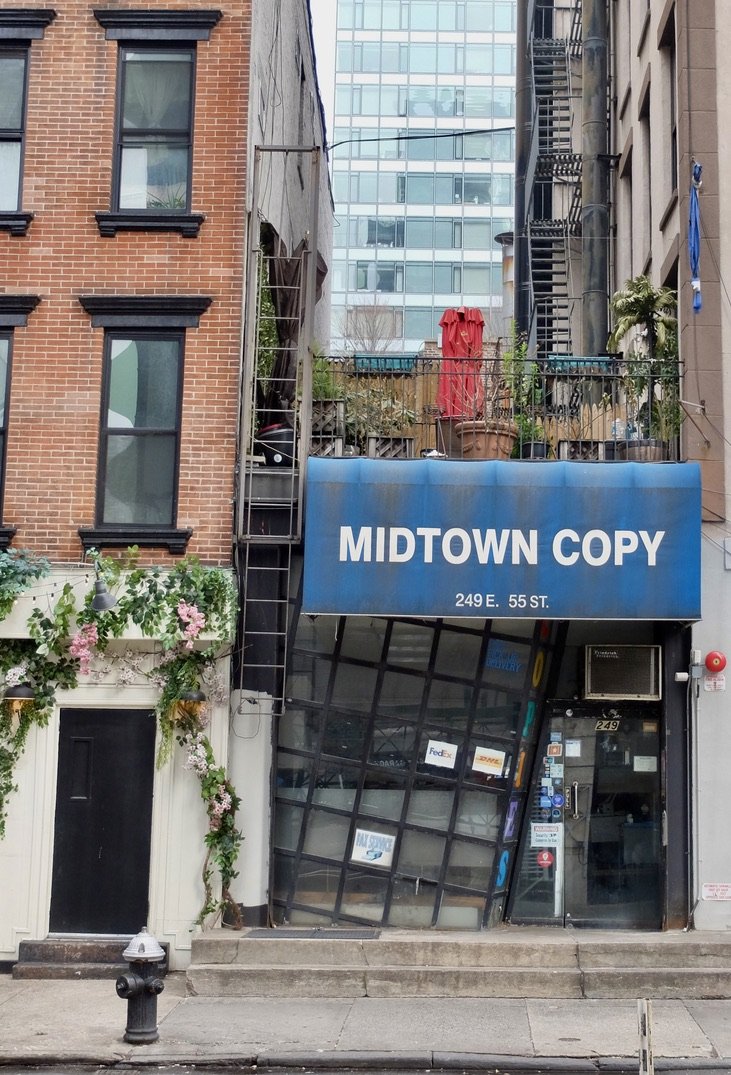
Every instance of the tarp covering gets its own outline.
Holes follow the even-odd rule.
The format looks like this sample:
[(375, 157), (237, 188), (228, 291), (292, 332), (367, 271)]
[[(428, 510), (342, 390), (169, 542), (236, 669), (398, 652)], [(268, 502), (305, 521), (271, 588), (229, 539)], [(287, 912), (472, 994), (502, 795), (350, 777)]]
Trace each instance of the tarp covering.
[(700, 471), (697, 464), (451, 461), (445, 460), (386, 461), (313, 458), (308, 463), (303, 611), (310, 613), (502, 618), (690, 620), (700, 618)]
[(484, 382), (482, 377), (484, 320), (481, 312), (478, 308), (461, 307), (446, 310), (439, 322), (442, 329), (442, 358), (439, 371), (436, 404), (442, 417), (474, 419), (483, 413), (484, 401)]
[(689, 202), (688, 248), (691, 282), (693, 293), (693, 309), (696, 313), (700, 311), (702, 307), (700, 272), (700, 217), (699, 194), (702, 183), (702, 166), (693, 160)]

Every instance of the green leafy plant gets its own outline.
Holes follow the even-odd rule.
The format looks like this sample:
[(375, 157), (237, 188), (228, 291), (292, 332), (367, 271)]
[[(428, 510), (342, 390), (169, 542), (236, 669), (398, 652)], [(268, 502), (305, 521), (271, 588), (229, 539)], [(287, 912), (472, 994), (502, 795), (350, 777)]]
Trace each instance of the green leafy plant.
[(627, 336), (634, 337), (630, 350), (624, 357), (622, 378), (632, 422), (640, 434), (668, 441), (677, 436), (685, 415), (680, 400), (677, 322), (677, 293), (674, 289), (654, 286), (647, 276), (641, 275), (627, 281), (612, 297), (610, 305), (615, 325), (606, 345), (611, 353), (616, 353)]
[(356, 445), (361, 451), (365, 451), (368, 436), (372, 434), (385, 437), (402, 436), (416, 421), (416, 413), (409, 405), (404, 395), (405, 385), (403, 378), (391, 376), (366, 376), (349, 379), (346, 383), (344, 391), (345, 403), (345, 427), (348, 442)]
[[(191, 730), (177, 738), (187, 750), (186, 767), (195, 771), (199, 779), (201, 796), (205, 804), (208, 818), (209, 830), (205, 838), (207, 852), (202, 872), (205, 895), (204, 902), (195, 924), (201, 924), (208, 915), (229, 907), (238, 921), (238, 907), (229, 890), (230, 883), (238, 874), (235, 868), (242, 834), (236, 827), (236, 814), (241, 802), (227, 777), (224, 769), (216, 764), (210, 742), (202, 731)], [(212, 880), (214, 864), (218, 871), (221, 882), (221, 901), (216, 901), (213, 895)]]
[(502, 354), (502, 376), (509, 391), (516, 415), (521, 412), (533, 411), (543, 400), (543, 388), (540, 370), (537, 362), (528, 358), (528, 345), (526, 337), (517, 332), (517, 327), (513, 321), (509, 345)]
[(147, 197), (147, 208), (174, 209), (184, 209), (186, 205), (186, 196), (185, 187), (180, 184), (176, 187), (168, 187), (164, 195), (158, 196), (148, 190)]
[(331, 363), (323, 354), (319, 348), (313, 347), (312, 379), (311, 396), (313, 401), (332, 400), (342, 398), (342, 391), (339, 387)]
[(50, 565), (47, 559), (37, 556), (28, 550), (22, 549), (10, 549), (0, 552), (0, 619), (5, 618), (10, 612), (17, 596), (30, 586), (32, 582), (49, 574), (50, 570)]
[(511, 455), (519, 457), (522, 445), (532, 442), (546, 443), (546, 432), (536, 416), (544, 401), (544, 388), (540, 368), (537, 362), (528, 358), (528, 344), (525, 336), (518, 333), (516, 325), (513, 321), (509, 344), (502, 356), (502, 376), (512, 401), (513, 418), (518, 431), (518, 436)]

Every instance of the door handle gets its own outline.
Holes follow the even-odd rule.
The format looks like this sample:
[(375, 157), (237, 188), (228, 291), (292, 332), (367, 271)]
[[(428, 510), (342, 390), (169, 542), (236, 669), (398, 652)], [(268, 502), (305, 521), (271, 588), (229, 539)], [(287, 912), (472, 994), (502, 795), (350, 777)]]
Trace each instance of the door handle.
[(578, 781), (573, 781), (571, 785), (567, 788), (567, 799), (568, 811), (573, 819), (578, 819), (580, 815), (579, 812), (579, 785)]

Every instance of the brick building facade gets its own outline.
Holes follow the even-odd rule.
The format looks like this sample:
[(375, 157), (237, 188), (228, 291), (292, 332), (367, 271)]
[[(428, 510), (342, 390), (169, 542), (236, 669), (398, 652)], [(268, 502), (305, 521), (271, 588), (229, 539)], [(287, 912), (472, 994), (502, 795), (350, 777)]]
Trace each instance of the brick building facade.
[[(297, 2), (285, 27), (259, 2), (95, 5), (70, 0), (54, 9), (0, 5), (0, 550), (25, 550), (48, 561), (48, 570), (21, 593), (0, 625), (0, 672), (7, 692), (19, 665), (32, 680), (35, 610), (58, 623), (58, 600), (69, 588), (75, 612), (51, 656), (74, 657), (69, 642), (95, 578), (95, 556), (120, 560), (129, 546), (139, 546), (139, 565), (168, 573), (187, 554), (233, 581), (232, 545), (242, 402), (241, 372), (246, 323), (247, 226), (252, 207), (250, 163), (255, 145), (325, 146), (314, 65), (308, 3)], [(0, 893), (0, 962), (14, 963), (22, 941), (70, 933), (128, 935), (146, 924), (169, 949), (172, 968), (187, 963), (191, 928), (205, 896), (201, 875), (207, 822), (196, 783), (180, 764), (154, 766), (161, 734), (154, 712), (160, 698), (159, 663), (168, 643), (130, 622), (107, 650), (56, 687), (47, 717), (28, 726), (21, 744), (9, 696), (0, 705), (0, 749), (17, 754), (12, 795), (3, 784), (5, 835), (0, 844), (0, 872), (16, 879)], [(224, 768), (229, 760), (230, 645), (224, 645), (210, 666), (207, 739)], [(110, 862), (106, 878), (117, 886), (132, 872), (139, 890), (133, 904), (110, 903), (100, 917), (91, 907), (104, 903), (84, 856), (98, 836), (97, 823), (115, 833), (96, 855)], [(280, 220), (257, 204), (254, 217), (291, 237), (309, 193), (274, 158), (268, 189), (285, 191)], [(70, 802), (101, 803), (118, 770), (127, 772), (117, 802), (101, 804), (68, 845)], [(70, 893), (62, 894), (70, 861), (76, 873)]]

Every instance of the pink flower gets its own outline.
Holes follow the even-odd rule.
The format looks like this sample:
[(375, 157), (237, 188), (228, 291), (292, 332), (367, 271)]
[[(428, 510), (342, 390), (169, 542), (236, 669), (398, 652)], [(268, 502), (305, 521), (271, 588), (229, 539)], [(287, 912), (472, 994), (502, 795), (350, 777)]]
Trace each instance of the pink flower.
[(192, 649), (194, 644), (194, 640), (204, 627), (206, 622), (205, 615), (200, 612), (195, 604), (187, 604), (182, 598), (177, 605), (177, 613), (182, 622), (187, 625), (183, 635), (187, 640), (185, 643), (185, 648)]
[(84, 624), (78, 631), (70, 643), (69, 650), (71, 656), (78, 659), (80, 663), (80, 673), (84, 675), (89, 674), (92, 655), (91, 649), (97, 645), (98, 635), (96, 624)]

